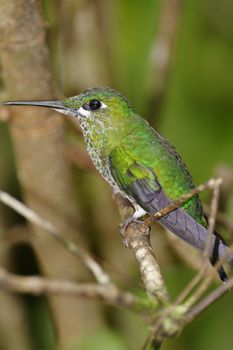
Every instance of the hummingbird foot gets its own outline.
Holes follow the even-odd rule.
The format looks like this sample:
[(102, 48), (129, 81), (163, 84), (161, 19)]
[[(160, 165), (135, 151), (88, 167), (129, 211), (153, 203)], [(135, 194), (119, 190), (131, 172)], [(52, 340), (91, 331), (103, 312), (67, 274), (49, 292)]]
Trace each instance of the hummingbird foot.
[(142, 224), (143, 222), (143, 220), (141, 219), (146, 213), (143, 208), (136, 203), (132, 203), (134, 206), (135, 210), (134, 214), (123, 221), (120, 225), (120, 233), (123, 238), (123, 242), (124, 246), (128, 248), (129, 246), (129, 238), (127, 238), (126, 231), (126, 230), (129, 225), (129, 224), (134, 223)]
[(143, 222), (142, 220), (138, 219), (136, 219), (134, 215), (125, 220), (119, 225), (120, 227), (120, 233), (123, 239), (123, 244), (126, 248), (130, 248), (129, 247), (130, 238), (128, 237), (127, 236), (126, 231), (128, 227), (131, 223), (135, 223), (142, 224)]

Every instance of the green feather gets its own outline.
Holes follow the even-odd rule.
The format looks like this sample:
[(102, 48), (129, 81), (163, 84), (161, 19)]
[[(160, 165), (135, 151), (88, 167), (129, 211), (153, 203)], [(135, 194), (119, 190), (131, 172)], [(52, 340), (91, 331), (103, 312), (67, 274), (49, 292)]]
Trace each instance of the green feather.
[[(121, 188), (124, 188), (137, 179), (144, 179), (152, 189), (157, 190), (154, 178), (158, 180), (168, 198), (172, 200), (176, 200), (182, 195), (194, 188), (192, 179), (180, 157), (172, 146), (149, 126), (140, 116), (133, 115), (134, 122), (128, 132), (127, 136), (122, 139), (119, 146), (115, 147), (110, 153), (111, 167), (119, 183)], [(195, 196), (183, 204), (183, 208), (202, 225), (206, 225), (206, 223), (201, 204), (198, 196)]]
[[(101, 164), (97, 169), (101, 172), (101, 167), (107, 167), (105, 159), (110, 158), (110, 170), (114, 176), (119, 187), (124, 190), (134, 181), (138, 179), (143, 179), (147, 182), (148, 186), (157, 186), (153, 179), (156, 178), (162, 187), (165, 194), (172, 200), (176, 200), (182, 195), (194, 188), (193, 182), (191, 177), (180, 157), (174, 148), (169, 142), (160, 136), (145, 120), (135, 113), (134, 109), (124, 96), (114, 90), (106, 88), (96, 88), (85, 91), (80, 95), (69, 98), (64, 101), (65, 106), (78, 109), (87, 103), (91, 99), (99, 99), (106, 107), (96, 111), (92, 111), (88, 117), (80, 117), (80, 121), (82, 128), (88, 130), (88, 137), (86, 137), (86, 142), (88, 146), (88, 151), (96, 164)], [(191, 216), (206, 227), (206, 222), (200, 201), (198, 196), (194, 196), (182, 206)], [(95, 159), (99, 156), (99, 160)]]

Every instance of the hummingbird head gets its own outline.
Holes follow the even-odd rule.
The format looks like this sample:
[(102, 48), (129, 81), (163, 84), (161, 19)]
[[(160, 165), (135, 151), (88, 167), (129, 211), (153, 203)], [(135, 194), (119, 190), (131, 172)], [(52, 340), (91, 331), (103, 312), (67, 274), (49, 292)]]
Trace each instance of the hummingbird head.
[[(97, 87), (86, 90), (79, 95), (67, 98), (62, 102), (66, 110), (67, 107), (67, 114), (71, 113), (73, 115), (77, 116), (81, 123), (88, 123), (101, 124), (103, 128), (114, 126), (119, 127), (120, 122), (125, 122), (129, 114), (133, 112), (133, 108), (124, 96), (117, 91), (109, 88)], [(61, 112), (65, 112), (61, 110)]]
[(98, 142), (98, 147), (102, 144), (110, 147), (118, 141), (125, 133), (128, 124), (132, 123), (130, 116), (133, 115), (134, 110), (132, 106), (122, 94), (115, 90), (109, 88), (99, 87), (95, 87), (87, 90), (76, 96), (67, 98), (63, 101), (64, 109), (59, 112), (70, 114), (77, 117), (84, 135), (85, 140), (88, 145), (96, 145)]
[(122, 94), (115, 90), (108, 88), (100, 87), (96, 87), (87, 90), (76, 96), (67, 98), (63, 101), (13, 101), (5, 102), (2, 104), (11, 105), (25, 105), (45, 107), (51, 108), (61, 113), (75, 117), (78, 119), (86, 141), (90, 144), (100, 142), (107, 144), (112, 143), (124, 135), (126, 129), (132, 122), (130, 116), (134, 115), (134, 111), (132, 106)]

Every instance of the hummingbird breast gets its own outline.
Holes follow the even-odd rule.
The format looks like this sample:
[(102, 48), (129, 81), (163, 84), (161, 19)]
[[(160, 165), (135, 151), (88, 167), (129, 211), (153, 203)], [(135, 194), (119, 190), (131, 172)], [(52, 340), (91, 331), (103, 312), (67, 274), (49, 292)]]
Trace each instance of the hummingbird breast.
[[(88, 153), (95, 167), (102, 176), (113, 188), (114, 192), (121, 192), (119, 187), (111, 174), (110, 165), (108, 157), (104, 156), (103, 157), (104, 137), (104, 132), (103, 127), (98, 131), (98, 127), (92, 123), (87, 123), (86, 121), (80, 120), (80, 124), (84, 138)], [(95, 135), (95, 137), (92, 136)]]
[[(87, 124), (87, 120), (79, 120), (87, 150), (90, 157), (95, 167), (104, 179), (110, 184), (113, 189), (114, 194), (119, 193), (130, 201), (135, 208), (136, 211), (136, 217), (140, 217), (143, 212), (143, 216), (145, 213), (141, 207), (139, 206), (133, 198), (129, 196), (119, 187), (112, 174), (110, 162), (108, 156), (104, 156), (104, 146), (105, 142), (104, 137), (105, 132), (102, 124), (98, 126), (98, 122), (93, 123), (93, 120), (89, 120)], [(141, 214), (137, 215), (139, 213)]]

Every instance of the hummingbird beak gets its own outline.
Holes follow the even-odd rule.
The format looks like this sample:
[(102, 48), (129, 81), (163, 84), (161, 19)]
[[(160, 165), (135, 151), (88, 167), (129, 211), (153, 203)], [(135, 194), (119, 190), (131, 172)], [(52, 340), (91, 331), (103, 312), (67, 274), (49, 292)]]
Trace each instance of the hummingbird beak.
[(63, 104), (61, 101), (7, 101), (5, 102), (1, 102), (2, 105), (15, 106), (34, 106), (50, 108), (57, 110), (60, 112), (62, 112), (62, 110), (67, 109)]

